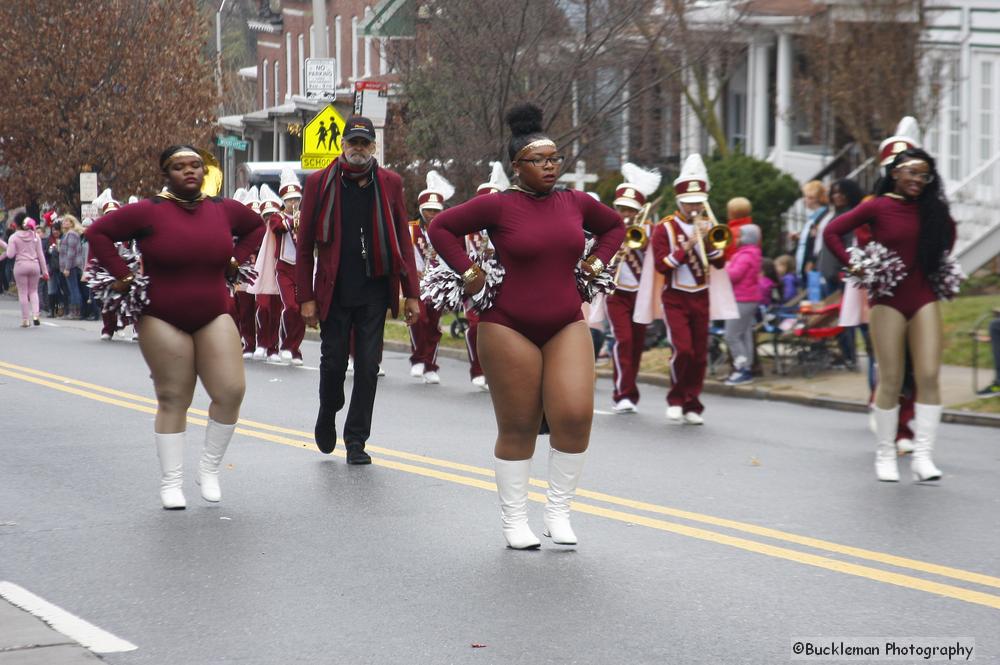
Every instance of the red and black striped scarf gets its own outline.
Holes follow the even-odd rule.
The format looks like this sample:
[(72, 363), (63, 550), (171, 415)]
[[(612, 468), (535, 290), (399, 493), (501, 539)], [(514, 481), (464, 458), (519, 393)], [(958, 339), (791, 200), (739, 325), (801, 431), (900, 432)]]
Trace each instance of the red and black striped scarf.
[(374, 201), (371, 227), (365, 235), (367, 259), (373, 277), (400, 274), (403, 266), (391, 205), (387, 195), (382, 173), (375, 159), (371, 160), (370, 164), (360, 169), (356, 169), (338, 158), (330, 167), (324, 178), (320, 195), (320, 204), (317, 209), (317, 242), (328, 243), (333, 241), (335, 230), (341, 227), (341, 207), (336, 198), (345, 177), (359, 182), (369, 176), (374, 189)]

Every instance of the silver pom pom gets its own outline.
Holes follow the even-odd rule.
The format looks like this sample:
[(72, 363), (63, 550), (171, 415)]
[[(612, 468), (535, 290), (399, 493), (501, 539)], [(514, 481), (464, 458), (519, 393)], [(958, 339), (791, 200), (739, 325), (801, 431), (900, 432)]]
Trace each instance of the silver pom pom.
[(148, 292), (149, 278), (140, 272), (140, 254), (123, 244), (118, 244), (118, 252), (125, 261), (134, 278), (125, 292), (121, 294), (110, 287), (118, 280), (94, 259), (89, 262), (83, 276), (94, 297), (102, 302), (102, 312), (115, 312), (118, 327), (123, 328), (138, 321), (144, 308), (149, 303)]
[(938, 271), (928, 277), (933, 291), (939, 300), (949, 301), (955, 298), (958, 294), (962, 283), (967, 277), (961, 267), (949, 252), (945, 252), (942, 257), (941, 263)]
[(236, 273), (231, 277), (227, 275), (227, 280), (231, 293), (235, 293), (238, 286), (250, 287), (254, 284), (258, 276), (258, 274), (253, 263), (249, 260), (239, 265)]
[(461, 276), (454, 272), (442, 262), (438, 263), (424, 272), (420, 282), (421, 299), (429, 306), (439, 311), (455, 310), (461, 308), (464, 295), (464, 284)]
[(505, 275), (505, 270), (493, 254), (479, 265), (485, 274), (486, 280), (484, 288), (467, 300), (464, 294), (465, 285), (461, 277), (442, 262), (425, 271), (420, 283), (421, 299), (430, 306), (439, 311), (458, 310), (463, 309), (467, 303), (469, 308), (480, 313), (492, 307), (495, 303), (499, 288)]
[[(597, 275), (593, 277), (578, 264), (575, 270), (576, 283), (579, 294), (584, 302), (592, 302), (595, 296), (600, 293), (609, 294), (615, 290), (614, 277), (617, 267), (617, 263), (613, 260)], [(588, 258), (596, 242), (596, 238), (591, 235), (586, 241), (582, 259)]]
[(470, 308), (478, 313), (481, 313), (491, 308), (495, 303), (500, 287), (505, 275), (505, 270), (493, 254), (487, 259), (480, 266), (486, 274), (486, 282), (484, 288), (478, 293), (473, 295), (471, 299)]
[(892, 296), (896, 287), (907, 275), (906, 266), (897, 253), (876, 242), (871, 242), (863, 247), (854, 247), (848, 248), (850, 259), (849, 266), (853, 272), (847, 276), (848, 281), (867, 290), (870, 299)]

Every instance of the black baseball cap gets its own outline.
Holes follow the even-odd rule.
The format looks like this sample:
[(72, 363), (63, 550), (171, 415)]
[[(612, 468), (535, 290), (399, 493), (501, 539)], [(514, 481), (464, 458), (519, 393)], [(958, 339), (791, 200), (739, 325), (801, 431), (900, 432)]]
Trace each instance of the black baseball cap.
[(342, 140), (347, 140), (357, 137), (362, 137), (374, 142), (376, 138), (372, 121), (366, 117), (360, 116), (351, 116), (346, 121)]

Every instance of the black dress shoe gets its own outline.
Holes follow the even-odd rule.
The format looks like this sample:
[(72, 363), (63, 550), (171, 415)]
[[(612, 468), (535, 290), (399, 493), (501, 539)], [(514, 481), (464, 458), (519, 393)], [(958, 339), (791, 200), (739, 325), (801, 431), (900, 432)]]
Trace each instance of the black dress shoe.
[(331, 454), (335, 448), (337, 440), (337, 436), (335, 422), (335, 417), (326, 415), (322, 410), (318, 415), (314, 430), (314, 435), (317, 446), (320, 451), (325, 454)]
[(352, 443), (348, 443), (346, 446), (347, 451), (346, 458), (348, 464), (353, 465), (362, 465), (371, 464), (372, 461), (370, 456), (364, 451), (364, 444)]

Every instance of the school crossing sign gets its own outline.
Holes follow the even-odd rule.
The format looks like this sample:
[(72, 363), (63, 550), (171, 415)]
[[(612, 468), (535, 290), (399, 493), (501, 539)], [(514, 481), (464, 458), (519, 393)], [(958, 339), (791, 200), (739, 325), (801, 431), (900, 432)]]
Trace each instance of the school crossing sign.
[(301, 157), (301, 164), (303, 169), (321, 169), (327, 166), (342, 153), (341, 139), (344, 129), (345, 121), (332, 105), (328, 105), (315, 116), (303, 129), (303, 145)]

